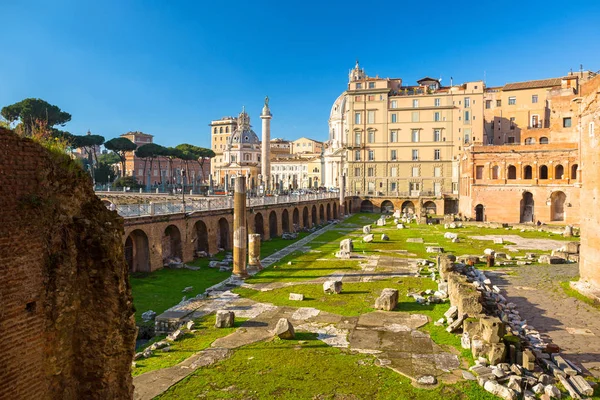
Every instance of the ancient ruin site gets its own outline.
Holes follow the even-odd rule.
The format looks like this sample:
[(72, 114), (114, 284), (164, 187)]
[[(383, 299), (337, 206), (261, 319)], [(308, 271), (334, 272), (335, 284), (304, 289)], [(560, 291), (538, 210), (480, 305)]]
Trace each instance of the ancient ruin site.
[(600, 58), (599, 3), (522, 2), (516, 5), (434, 1), (428, 4), (383, 1), (376, 4), (321, 2), (66, 2), (11, 2), (2, 5), (1, 36), (7, 39), (0, 73), (0, 295), (0, 400), (305, 400), (492, 400), (600, 399)]

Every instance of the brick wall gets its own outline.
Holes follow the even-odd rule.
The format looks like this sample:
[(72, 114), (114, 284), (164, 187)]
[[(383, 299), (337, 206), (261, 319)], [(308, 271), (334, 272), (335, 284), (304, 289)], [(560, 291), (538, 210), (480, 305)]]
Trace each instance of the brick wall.
[(116, 213), (108, 211), (94, 194), (88, 176), (65, 156), (50, 153), (33, 141), (20, 138), (9, 131), (0, 128), (0, 290), (0, 399), (131, 399), (133, 390), (130, 369), (136, 335), (131, 296), (121, 242), (123, 226)]

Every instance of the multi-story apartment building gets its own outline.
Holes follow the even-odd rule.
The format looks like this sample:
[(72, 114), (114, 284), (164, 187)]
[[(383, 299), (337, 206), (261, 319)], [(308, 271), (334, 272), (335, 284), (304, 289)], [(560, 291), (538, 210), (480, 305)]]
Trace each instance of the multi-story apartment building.
[(323, 142), (322, 142), (304, 137), (296, 140), (292, 142), (291, 152), (294, 154), (302, 154), (306, 153), (313, 154), (321, 154), (323, 151)]
[(290, 157), (286, 157), (276, 158), (271, 161), (271, 179), (274, 181), (272, 187), (281, 190), (308, 189), (309, 188), (314, 189), (322, 186), (324, 170), (323, 161), (323, 157), (319, 154), (297, 154)]
[[(484, 84), (480, 81), (443, 87), (437, 79), (427, 78), (419, 80), (416, 85), (404, 85), (401, 79), (368, 77), (358, 64), (350, 71), (348, 89), (344, 94), (345, 100), (337, 106), (344, 108), (344, 121), (340, 124), (339, 118), (330, 117), (330, 142), (346, 149), (347, 189), (352, 193), (369, 196), (378, 195), (402, 197), (431, 197), (446, 198), (452, 204), (458, 193), (458, 154), (466, 144), (483, 141), (483, 106)], [(340, 126), (344, 131), (340, 135)]]
[(292, 142), (281, 138), (273, 138), (270, 142), (270, 154), (272, 160), (279, 157), (287, 157), (291, 156)]

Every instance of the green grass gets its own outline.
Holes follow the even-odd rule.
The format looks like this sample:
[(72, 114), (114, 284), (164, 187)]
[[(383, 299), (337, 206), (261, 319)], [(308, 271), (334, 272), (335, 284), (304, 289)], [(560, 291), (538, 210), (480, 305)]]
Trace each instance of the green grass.
[[(184, 338), (178, 341), (170, 343), (171, 352), (163, 352), (159, 349), (155, 350), (150, 358), (143, 358), (136, 361), (136, 366), (132, 371), (133, 377), (151, 371), (171, 367), (183, 361), (198, 352), (207, 348), (217, 339), (233, 333), (246, 319), (236, 319), (234, 328), (214, 328), (215, 315), (210, 315), (194, 321), (196, 332), (189, 332), (185, 334)], [(154, 338), (151, 342), (147, 343), (146, 347), (155, 342), (162, 340), (166, 336), (159, 336)]]
[(315, 338), (315, 334), (305, 333), (297, 333), (297, 340), (284, 341), (278, 339), (246, 346), (239, 349), (228, 359), (198, 370), (157, 398), (162, 399), (327, 399), (456, 399), (467, 399), (492, 400), (494, 397), (472, 382), (463, 382), (453, 385), (441, 385), (431, 390), (418, 389), (411, 385), (410, 380), (389, 369), (376, 366), (372, 356), (351, 353), (345, 350), (330, 347)]
[[(412, 308), (412, 312), (419, 311), (421, 306), (416, 304), (412, 296), (407, 298), (405, 294), (430, 289), (437, 289), (437, 284), (431, 280), (412, 277), (404, 277), (399, 279), (356, 283), (344, 283), (342, 292), (338, 295), (324, 294), (322, 284), (309, 284), (295, 285), (263, 292), (245, 288), (238, 288), (233, 291), (242, 296), (259, 302), (270, 303), (280, 306), (303, 307), (313, 307), (323, 311), (346, 316), (355, 316), (374, 311), (373, 304), (384, 288), (393, 288), (399, 290), (399, 307)], [(305, 295), (305, 301), (289, 301), (289, 293), (300, 293)]]
[[(575, 289), (571, 288), (570, 283), (572, 281), (564, 281), (559, 283), (565, 294), (591, 306), (595, 308), (600, 310), (600, 303), (582, 294)], [(577, 277), (572, 280), (576, 281), (580, 278)]]

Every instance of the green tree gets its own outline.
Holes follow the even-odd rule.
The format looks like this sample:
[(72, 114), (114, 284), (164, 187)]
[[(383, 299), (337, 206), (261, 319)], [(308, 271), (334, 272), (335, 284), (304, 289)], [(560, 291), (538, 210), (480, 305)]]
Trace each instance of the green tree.
[(19, 124), (15, 130), (20, 131), (26, 136), (30, 136), (35, 126), (40, 120), (48, 128), (52, 129), (56, 126), (63, 126), (71, 120), (71, 114), (63, 111), (58, 107), (50, 104), (43, 99), (27, 98), (17, 103), (3, 107), (0, 113), (10, 124), (19, 120)]
[(130, 140), (126, 138), (122, 137), (118, 137), (107, 141), (104, 145), (107, 149), (113, 151), (117, 156), (118, 154), (121, 164), (122, 177), (123, 175), (124, 177), (126, 172), (125, 168), (126, 154), (127, 152), (136, 151), (137, 145)]
[(119, 178), (114, 182), (114, 186), (119, 188), (128, 187), (132, 189), (138, 189), (142, 188), (142, 185), (138, 183), (138, 182), (135, 177), (131, 176), (124, 176)]
[(110, 183), (115, 179), (116, 175), (116, 168), (114, 168), (114, 165), (120, 163), (120, 159), (118, 155), (112, 152), (107, 152), (109, 153), (99, 155), (97, 158), (98, 160), (94, 173), (96, 178), (96, 182), (103, 184)]
[[(212, 158), (216, 155), (213, 150), (192, 145), (188, 144), (181, 144), (175, 147), (182, 151), (187, 161), (195, 161), (198, 163), (202, 172), (202, 176), (204, 176), (204, 172), (203, 167), (206, 160)], [(187, 162), (186, 163), (186, 169), (187, 167)]]
[[(158, 157), (159, 171), (161, 170), (160, 161), (159, 157), (165, 153), (165, 148), (162, 146), (155, 143), (149, 143), (139, 147), (135, 152), (136, 156), (145, 160), (144, 165), (144, 181), (146, 178), (146, 168), (148, 160), (150, 161), (150, 170), (152, 170), (154, 160)], [(161, 177), (161, 184), (162, 182), (162, 175)]]
[[(98, 163), (96, 149), (105, 142), (105, 138), (100, 135), (93, 135), (89, 133), (86, 135), (71, 135), (71, 144), (72, 148), (77, 148), (83, 150), (87, 156), (88, 161), (88, 165), (93, 166)], [(95, 184), (95, 168), (90, 167), (91, 177)]]

